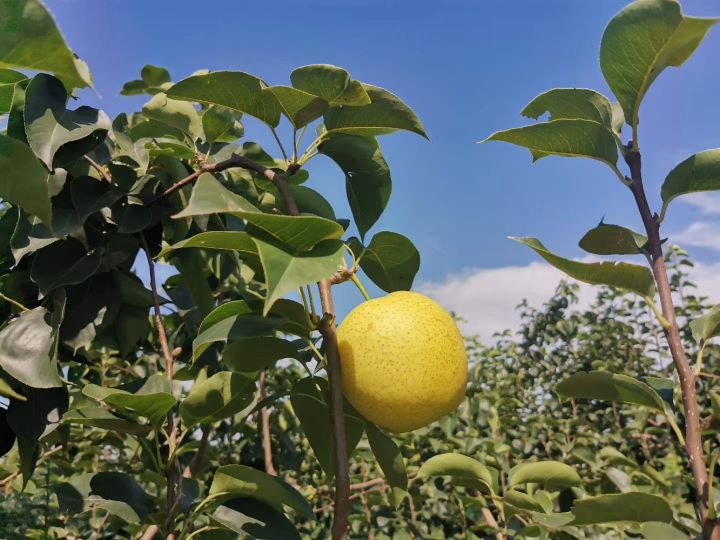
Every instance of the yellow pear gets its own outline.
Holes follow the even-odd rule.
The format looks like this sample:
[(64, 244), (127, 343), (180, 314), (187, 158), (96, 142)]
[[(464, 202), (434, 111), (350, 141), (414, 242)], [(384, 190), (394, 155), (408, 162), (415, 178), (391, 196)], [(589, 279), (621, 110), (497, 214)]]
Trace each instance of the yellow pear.
[(345, 397), (367, 419), (382, 427), (395, 432), (407, 432), (423, 427), (456, 409), (464, 397), (467, 382), (468, 364), (463, 338), (453, 319), (439, 304), (422, 294), (411, 292), (395, 292), (381, 298), (367, 301), (352, 310), (339, 327), (337, 334), (341, 360), (342, 386)]

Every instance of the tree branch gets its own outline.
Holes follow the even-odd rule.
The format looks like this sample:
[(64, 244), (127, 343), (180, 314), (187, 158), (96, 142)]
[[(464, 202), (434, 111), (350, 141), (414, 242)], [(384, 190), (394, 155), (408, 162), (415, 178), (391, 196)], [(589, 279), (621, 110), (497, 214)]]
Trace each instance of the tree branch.
[(710, 487), (703, 453), (699, 411), (695, 382), (695, 376), (684, 351), (675, 312), (668, 275), (663, 252), (660, 234), (660, 226), (656, 216), (650, 209), (644, 189), (642, 177), (641, 156), (639, 151), (629, 148), (625, 153), (625, 159), (630, 169), (632, 182), (629, 187), (633, 195), (647, 234), (652, 271), (657, 285), (662, 314), (667, 324), (662, 328), (671, 353), (680, 384), (685, 420), (685, 447), (693, 477), (699, 513), (705, 538), (715, 540), (720, 539), (720, 528), (717, 522), (708, 519), (708, 499)]
[[(168, 532), (166, 540), (175, 540), (176, 536), (174, 529), (174, 519), (180, 496), (179, 487), (180, 480), (175, 463), (175, 454), (177, 443), (177, 428), (173, 409), (167, 415), (168, 449), (168, 462), (166, 466), (167, 490), (166, 500), (167, 512), (165, 525)], [(154, 262), (144, 235), (141, 231), (140, 238), (147, 258), (154, 312), (154, 320), (157, 331), (162, 353), (165, 360), (166, 375), (171, 384), (174, 376), (174, 358), (168, 345), (167, 334), (161, 311)]]
[[(270, 427), (270, 414), (267, 407), (262, 407), (259, 412), (262, 435), (262, 442), (264, 457), (264, 464), (266, 473), (276, 477), (278, 473), (273, 464), (272, 455), (272, 445)], [(259, 378), (259, 393), (261, 401), (266, 399), (267, 395), (265, 386), (266, 376), (265, 370), (262, 370)]]

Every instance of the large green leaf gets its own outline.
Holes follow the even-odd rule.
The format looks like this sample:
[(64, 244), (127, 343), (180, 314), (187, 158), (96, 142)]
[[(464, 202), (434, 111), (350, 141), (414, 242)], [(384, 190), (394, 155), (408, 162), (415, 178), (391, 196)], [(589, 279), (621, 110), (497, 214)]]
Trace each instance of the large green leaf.
[(152, 430), (152, 425), (144, 425), (116, 416), (106, 409), (96, 405), (84, 405), (68, 411), (63, 417), (61, 421), (65, 424), (71, 424), (82, 425), (121, 433), (136, 434), (145, 434)]
[(509, 489), (504, 492), (503, 499), (505, 503), (515, 508), (532, 512), (544, 512), (543, 506), (532, 496), (522, 492), (513, 489)]
[(641, 529), (643, 536), (646, 540), (687, 540), (688, 535), (669, 524), (660, 522), (646, 522), (642, 524)]
[(172, 216), (177, 219), (201, 215), (226, 212), (233, 213), (243, 211), (248, 213), (260, 211), (249, 201), (226, 188), (209, 173), (202, 173), (195, 183), (188, 205), (180, 212)]
[(48, 182), (50, 174), (37, 159), (29, 146), (16, 139), (0, 134), (0, 197), (9, 203), (16, 204), (25, 211), (40, 218), (49, 228), (52, 222), (52, 210)]
[(67, 92), (61, 81), (50, 75), (40, 73), (32, 79), (26, 89), (24, 116), (25, 127), (28, 143), (40, 160), (44, 162), (49, 169), (53, 169), (53, 160), (60, 147), (69, 143), (88, 138), (94, 135), (103, 137), (111, 129), (111, 121), (104, 112), (87, 106), (82, 106), (74, 110), (67, 109)]
[(141, 173), (145, 172), (149, 163), (149, 151), (146, 147), (147, 139), (134, 140), (131, 135), (126, 113), (122, 113), (114, 119), (112, 126), (112, 131), (115, 143), (115, 148), (114, 157), (119, 157), (128, 158), (138, 166)]
[(413, 132), (428, 138), (422, 123), (413, 111), (399, 98), (385, 89), (370, 85), (362, 84), (370, 99), (370, 104), (359, 107), (334, 107), (325, 112), (324, 123), (328, 132), (337, 132), (368, 136), (373, 136), (391, 133), (401, 129)]
[(272, 366), (279, 360), (289, 358), (297, 358), (299, 354), (297, 348), (287, 340), (268, 336), (242, 338), (235, 340), (228, 344), (223, 352), (222, 359), (226, 366), (235, 371), (244, 372), (255, 372)]
[(649, 385), (634, 378), (624, 375), (601, 371), (575, 373), (556, 386), (556, 390), (559, 395), (568, 398), (595, 399), (643, 405), (664, 412), (664, 403), (659, 394)]
[(243, 256), (248, 255), (257, 255), (257, 249), (253, 240), (247, 232), (241, 231), (207, 231), (195, 235), (169, 246), (164, 247), (157, 257), (165, 257), (175, 250), (191, 248), (214, 249), (237, 251)]
[(305, 285), (329, 278), (341, 267), (344, 261), (345, 245), (340, 240), (326, 240), (319, 243), (310, 250), (295, 252), (288, 250), (284, 245), (254, 238), (264, 271), (267, 289), (263, 314), (267, 314), (277, 300)]
[(231, 71), (219, 71), (210, 73), (192, 76), (177, 83), (167, 90), (167, 95), (173, 99), (220, 105), (257, 118), (272, 127), (278, 126), (281, 108), (273, 93), (266, 90), (267, 86), (262, 80), (243, 72)]
[(354, 219), (362, 238), (382, 214), (388, 202), (392, 189), (390, 171), (375, 139), (347, 134), (337, 133), (324, 140), (318, 148), (319, 152), (326, 155), (338, 164), (345, 174), (347, 196)]
[(118, 472), (98, 472), (79, 475), (72, 477), (69, 481), (53, 486), (52, 490), (57, 497), (59, 506), (62, 511), (74, 514), (90, 511), (96, 508), (107, 511), (129, 523), (138, 523), (155, 509), (155, 503), (152, 497), (144, 491), (134, 478), (124, 473)]
[(289, 507), (302, 516), (309, 518), (313, 515), (312, 508), (305, 498), (295, 489), (278, 478), (244, 465), (225, 465), (216, 470), (209, 492), (210, 496), (217, 495), (219, 500), (227, 500), (240, 497), (254, 499), (267, 504), (283, 513), (285, 507)]
[(202, 329), (198, 335), (193, 341), (193, 359), (198, 358), (212, 343), (223, 342), (241, 338), (265, 335), (273, 331), (285, 322), (283, 318), (273, 317), (262, 317), (253, 313), (241, 313), (225, 317)]
[(148, 378), (144, 385), (134, 393), (129, 392), (121, 389), (104, 387), (92, 384), (86, 385), (83, 389), (84, 394), (103, 401), (112, 408), (122, 412), (132, 412), (149, 419), (154, 425), (159, 426), (165, 421), (168, 413), (176, 404), (176, 400), (172, 394), (172, 388), (166, 377), (160, 374), (155, 374)]
[(360, 266), (375, 284), (386, 292), (391, 292), (410, 289), (420, 265), (420, 254), (409, 239), (398, 233), (383, 231), (374, 235), (369, 245), (365, 247), (353, 237), (350, 241), (350, 246), (359, 261)]
[(360, 82), (350, 79), (349, 73), (345, 70), (335, 66), (324, 64), (314, 64), (300, 67), (292, 71), (290, 75), (291, 82), (293, 87), (300, 90), (318, 97), (332, 105), (362, 106), (370, 104), (370, 98)]
[(7, 421), (16, 435), (29, 441), (36, 441), (56, 429), (63, 415), (68, 410), (69, 398), (67, 388), (63, 386), (58, 388), (32, 388), (28, 390), (26, 401), (12, 400), (7, 410)]
[(572, 487), (577, 487), (581, 485), (582, 481), (575, 469), (564, 463), (556, 461), (540, 461), (536, 462), (519, 464), (512, 469), (509, 474), (508, 480), (510, 487), (515, 487), (522, 484), (529, 483), (534, 483), (541, 484), (549, 488)]
[(14, 70), (6, 69), (0, 69), (0, 114), (8, 113), (11, 109), (14, 101), (16, 89), (17, 85), (27, 80), (27, 76)]
[(169, 125), (189, 135), (194, 141), (203, 135), (202, 121), (199, 114), (191, 103), (172, 99), (163, 93), (158, 93), (151, 98), (142, 108), (143, 115), (150, 119)]
[(94, 250), (87, 254), (81, 243), (72, 239), (53, 243), (39, 250), (33, 260), (31, 271), (31, 278), (37, 284), (42, 296), (53, 290), (63, 286), (82, 283), (96, 272), (102, 262), (102, 252)]
[(320, 242), (340, 239), (344, 232), (342, 226), (334, 221), (316, 216), (308, 215), (292, 216), (254, 212), (234, 212), (244, 219), (255, 228), (260, 229), (261, 234), (257, 234), (251, 228), (250, 233), (257, 238), (265, 240), (268, 235), (291, 250), (302, 252), (317, 246)]
[(417, 475), (418, 478), (425, 478), (435, 476), (443, 476), (450, 477), (451, 481), (463, 485), (475, 485), (488, 491), (492, 491), (493, 479), (490, 469), (478, 461), (465, 455), (453, 453), (445, 453), (433, 457), (426, 461), (420, 468)]
[(569, 524), (574, 525), (589, 525), (622, 521), (645, 522), (670, 522), (673, 518), (673, 510), (664, 498), (647, 493), (637, 492), (629, 492), (620, 494), (605, 495), (577, 500), (571, 511), (575, 515), (575, 519)]
[(239, 373), (225, 371), (214, 374), (204, 381), (194, 383), (188, 395), (182, 402), (179, 410), (184, 422), (188, 425), (194, 425), (198, 423), (207, 423), (225, 419), (243, 410), (251, 404), (255, 394), (255, 385), (254, 378)]
[(237, 498), (226, 502), (215, 510), (211, 516), (212, 521), (242, 536), (259, 540), (301, 540), (301, 536), (295, 527), (285, 515), (271, 506), (250, 498)]
[(521, 114), (530, 118), (536, 119), (548, 112), (549, 120), (568, 119), (580, 119), (593, 121), (601, 124), (611, 130), (613, 117), (611, 102), (605, 96), (593, 90), (573, 88), (556, 88), (548, 91), (536, 97), (522, 110)]
[(590, 253), (600, 255), (626, 255), (643, 254), (642, 248), (647, 242), (647, 237), (622, 226), (607, 224), (601, 222), (598, 226), (587, 232), (579, 242), (579, 246), (584, 250)]
[(86, 64), (77, 58), (68, 47), (48, 11), (38, 0), (25, 0), (21, 1), (5, 1), (0, 3), (0, 19), (3, 23), (2, 38), (0, 42), (0, 67), (22, 68), (38, 71), (46, 71), (54, 73), (62, 80), (68, 88), (83, 88), (92, 85), (92, 79)]
[(393, 440), (371, 423), (367, 422), (365, 428), (371, 449), (392, 491), (393, 504), (397, 508), (407, 494), (408, 480), (406, 469), (402, 454)]
[(693, 337), (697, 343), (703, 343), (712, 338), (720, 335), (720, 305), (717, 305), (712, 308), (704, 315), (695, 319), (690, 322), (690, 326)]
[(241, 122), (242, 114), (238, 112), (219, 105), (212, 105), (202, 114), (202, 124), (205, 137), (208, 142), (232, 142), (242, 137), (244, 133), (244, 128)]
[(534, 250), (549, 263), (573, 278), (586, 283), (598, 285), (606, 285), (616, 287), (634, 292), (646, 298), (652, 298), (656, 291), (654, 279), (651, 273), (647, 268), (637, 265), (619, 262), (584, 263), (560, 257), (552, 253), (536, 238), (514, 238), (510, 238), (526, 245)]
[(694, 154), (675, 167), (667, 176), (661, 188), (661, 193), (663, 204), (661, 214), (663, 218), (671, 201), (682, 195), (697, 192), (720, 190), (720, 149), (713, 149)]
[(598, 122), (582, 119), (558, 119), (522, 127), (496, 132), (481, 142), (494, 141), (502, 141), (527, 148), (531, 153), (534, 161), (548, 155), (557, 155), (567, 157), (585, 157), (595, 159), (605, 163), (615, 169), (618, 157), (616, 142), (610, 130)]
[(30, 387), (37, 388), (51, 388), (64, 386), (58, 371), (57, 352), (59, 327), (62, 316), (58, 311), (51, 313), (43, 307), (38, 307), (23, 313), (0, 330), (0, 367), (11, 376)]
[(602, 38), (600, 52), (600, 65), (606, 81), (621, 104), (628, 124), (635, 126), (639, 123), (638, 119), (640, 104), (650, 85), (664, 69), (670, 66), (680, 66), (690, 57), (717, 19), (707, 19), (683, 16), (679, 1), (671, 0), (639, 0), (629, 4), (612, 19), (606, 28)]
[(295, 129), (301, 128), (316, 119), (322, 116), (328, 107), (328, 103), (324, 100), (316, 96), (295, 88), (283, 86), (273, 86), (268, 89), (277, 99), (285, 115), (290, 121)]

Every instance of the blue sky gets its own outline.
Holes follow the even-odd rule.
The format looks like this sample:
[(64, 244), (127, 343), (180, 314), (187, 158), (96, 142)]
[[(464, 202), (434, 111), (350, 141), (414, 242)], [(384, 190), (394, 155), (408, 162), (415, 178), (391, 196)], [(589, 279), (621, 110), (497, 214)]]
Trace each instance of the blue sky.
[[(87, 93), (83, 98), (111, 114), (139, 109), (145, 99), (118, 95), (123, 83), (137, 77), (145, 62), (167, 67), (176, 81), (201, 68), (248, 71), (274, 84), (287, 84), (290, 70), (308, 63), (330, 63), (346, 68), (354, 78), (390, 89), (413, 107), (425, 125), (431, 141), (403, 133), (382, 137), (381, 145), (392, 172), (394, 186), (390, 205), (373, 231), (392, 230), (408, 235), (421, 251), (422, 265), (417, 283), (452, 309), (482, 311), (493, 319), (504, 320), (499, 310), (512, 308), (521, 292), (532, 297), (542, 270), (533, 252), (506, 239), (506, 235), (536, 235), (550, 248), (569, 257), (583, 257), (576, 241), (604, 216), (606, 222), (641, 228), (630, 194), (604, 165), (586, 160), (549, 158), (532, 166), (528, 151), (500, 143), (475, 144), (494, 131), (525, 124), (518, 111), (537, 94), (553, 87), (589, 87), (610, 95), (597, 63), (600, 38), (607, 21), (626, 4), (626, 0), (472, 1), (286, 1), (264, 2), (161, 0), (46, 0), (71, 47), (91, 66), (98, 94)], [(654, 84), (641, 109), (641, 136), (646, 182), (653, 205), (658, 207), (659, 187), (668, 170), (697, 150), (720, 147), (720, 69), (720, 28), (715, 28), (695, 55), (680, 69), (668, 69)], [(665, 226), (666, 234), (676, 233), (710, 274), (720, 269), (720, 241), (701, 240), (703, 230), (720, 238), (720, 199), (698, 198), (693, 203), (674, 203)], [(318, 157), (310, 163), (311, 186), (325, 194), (342, 214), (349, 217), (342, 173), (333, 163)], [(718, 0), (686, 0), (682, 2), (686, 14), (702, 16), (720, 15)], [(273, 144), (259, 124), (247, 120), (246, 135), (273, 150)], [(349, 285), (338, 291), (343, 312), (358, 300)], [(490, 272), (508, 268), (525, 268), (524, 274)], [(453, 294), (441, 292), (449, 282), (456, 285)]]

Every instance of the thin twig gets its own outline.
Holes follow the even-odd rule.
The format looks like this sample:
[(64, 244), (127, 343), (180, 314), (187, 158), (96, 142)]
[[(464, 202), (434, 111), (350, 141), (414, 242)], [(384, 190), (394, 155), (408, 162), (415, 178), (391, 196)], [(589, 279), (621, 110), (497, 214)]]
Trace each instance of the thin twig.
[(83, 159), (89, 163), (92, 168), (93, 168), (101, 175), (102, 179), (109, 183), (112, 183), (112, 178), (104, 168), (94, 160), (87, 155), (83, 155)]
[[(266, 473), (276, 477), (278, 473), (273, 464), (272, 455), (272, 444), (270, 428), (270, 415), (268, 407), (262, 407), (259, 412), (262, 435), (262, 442), (264, 457), (264, 464)], [(266, 373), (264, 369), (260, 374), (259, 381), (259, 389), (260, 401), (264, 400), (267, 396), (265, 384), (266, 380)]]
[[(167, 415), (168, 451), (168, 463), (166, 468), (167, 488), (166, 504), (168, 511), (165, 524), (168, 531), (167, 540), (175, 540), (174, 524), (175, 512), (180, 501), (179, 482), (179, 476), (174, 463), (177, 443), (177, 427), (172, 409)], [(154, 319), (163, 356), (165, 360), (165, 369), (168, 380), (172, 383), (174, 375), (174, 358), (168, 345), (167, 334), (161, 311), (154, 262), (144, 235), (141, 231), (140, 238), (147, 258), (154, 312)]]
[(30, 309), (19, 302), (1, 293), (0, 294), (0, 300), (6, 301), (7, 302), (13, 305), (18, 309), (23, 312), (28, 311), (30, 311)]

